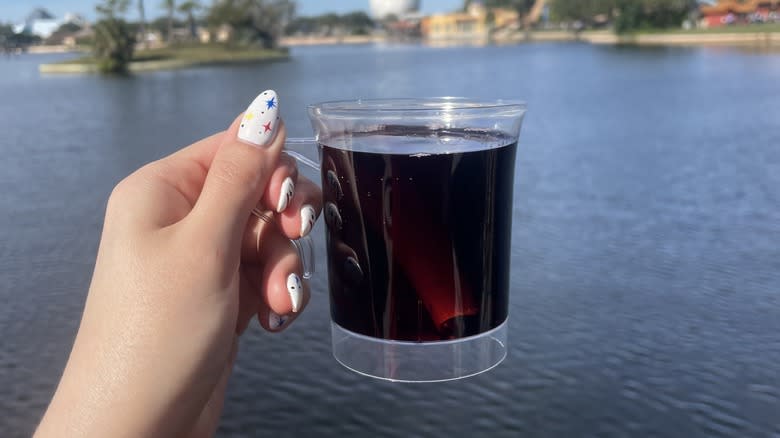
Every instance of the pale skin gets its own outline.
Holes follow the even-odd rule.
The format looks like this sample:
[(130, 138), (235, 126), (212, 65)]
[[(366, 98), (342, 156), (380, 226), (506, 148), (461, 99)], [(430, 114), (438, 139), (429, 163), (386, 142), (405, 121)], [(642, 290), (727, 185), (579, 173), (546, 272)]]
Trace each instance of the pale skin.
[[(319, 216), (322, 196), (317, 185), (299, 175), (294, 161), (281, 153), (286, 132), (282, 125), (269, 145), (258, 147), (237, 139), (240, 115), (227, 130), (204, 139), (167, 157), (146, 165), (117, 184), (109, 199), (96, 264), (79, 331), (58, 388), (35, 434), (39, 437), (91, 437), (212, 436), (218, 425), (228, 380), (236, 357), (239, 337), (255, 317), (266, 330), (279, 331), (287, 328), (309, 302), (310, 294), (305, 281), (300, 308), (295, 312), (285, 281), (290, 273), (301, 275), (300, 261), (289, 239), (301, 237), (301, 206), (312, 205)], [(270, 224), (251, 215), (252, 209), (276, 210), (283, 182), (289, 176), (295, 183), (294, 195), (282, 213), (274, 213)], [(269, 326), (269, 312), (287, 317), (281, 328)]]

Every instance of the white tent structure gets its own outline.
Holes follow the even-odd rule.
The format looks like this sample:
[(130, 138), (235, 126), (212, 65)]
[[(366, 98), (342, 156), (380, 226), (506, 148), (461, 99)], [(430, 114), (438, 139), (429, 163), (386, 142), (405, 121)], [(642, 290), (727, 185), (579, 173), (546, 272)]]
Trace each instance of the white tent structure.
[(371, 17), (376, 20), (381, 20), (389, 15), (393, 15), (400, 17), (410, 13), (418, 12), (420, 5), (420, 0), (370, 0), (370, 9)]

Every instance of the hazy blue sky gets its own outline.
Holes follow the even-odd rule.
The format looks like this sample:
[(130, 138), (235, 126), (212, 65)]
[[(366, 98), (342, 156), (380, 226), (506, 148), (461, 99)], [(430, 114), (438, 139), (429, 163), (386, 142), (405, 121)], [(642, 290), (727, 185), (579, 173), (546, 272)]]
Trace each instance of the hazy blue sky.
[[(0, 0), (0, 22), (17, 22), (23, 19), (34, 7), (39, 6), (45, 7), (58, 17), (67, 12), (75, 12), (83, 15), (90, 19), (94, 18), (94, 6), (98, 0), (36, 0), (30, 1)], [(316, 15), (328, 12), (342, 13), (357, 10), (368, 11), (369, 0), (297, 0), (299, 15)], [(422, 12), (427, 13), (451, 11), (463, 5), (463, 0), (421, 0)], [(147, 16), (153, 17), (163, 14), (163, 10), (159, 6), (163, 0), (145, 0), (145, 5), (147, 12)], [(132, 7), (131, 19), (136, 17), (136, 8)], [(203, 0), (203, 3), (210, 3), (210, 0)]]

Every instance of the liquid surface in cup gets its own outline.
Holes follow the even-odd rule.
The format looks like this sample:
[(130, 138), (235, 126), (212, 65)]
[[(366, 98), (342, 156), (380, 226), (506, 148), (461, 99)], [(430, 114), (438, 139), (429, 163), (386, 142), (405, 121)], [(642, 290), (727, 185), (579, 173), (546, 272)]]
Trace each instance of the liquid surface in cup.
[(453, 130), (435, 131), (404, 127), (388, 127), (380, 132), (354, 134), (346, 140), (333, 140), (339, 147), (321, 144), (323, 161), (322, 174), (325, 204), (323, 213), (327, 226), (328, 263), (331, 312), (334, 322), (348, 330), (371, 337), (408, 341), (430, 341), (454, 339), (478, 334), (497, 327), (507, 318), (514, 169), (516, 142), (497, 133)]

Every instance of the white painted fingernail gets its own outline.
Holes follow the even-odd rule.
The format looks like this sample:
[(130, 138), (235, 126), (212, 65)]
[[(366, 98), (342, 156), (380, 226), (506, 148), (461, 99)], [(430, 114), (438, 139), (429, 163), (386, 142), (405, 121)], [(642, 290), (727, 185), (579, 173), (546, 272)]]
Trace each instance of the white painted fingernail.
[(280, 121), (278, 102), (278, 98), (276, 92), (272, 90), (266, 90), (258, 95), (246, 110), (242, 119), (238, 132), (238, 138), (257, 146), (264, 146), (270, 143), (273, 139)]
[(340, 200), (343, 196), (343, 191), (340, 183), (336, 174), (333, 170), (327, 170), (326, 176), (328, 183), (332, 191), (335, 195), (337, 200)]
[(269, 311), (269, 316), (268, 325), (271, 330), (276, 330), (280, 328), (286, 324), (290, 317), (286, 315), (279, 315), (272, 311)]
[(328, 202), (325, 205), (325, 220), (329, 227), (333, 230), (340, 230), (342, 227), (342, 219), (338, 210), (338, 207), (334, 203)]
[(306, 204), (302, 207), (300, 212), (301, 218), (301, 228), (300, 233), (301, 237), (306, 236), (311, 230), (316, 220), (316, 213), (314, 209), (311, 205)]
[(295, 273), (291, 273), (287, 278), (287, 289), (291, 300), (292, 306), (292, 311), (297, 312), (300, 308), (301, 303), (303, 294), (303, 290), (302, 283), (299, 276)]
[(284, 211), (292, 198), (294, 194), (294, 184), (291, 177), (287, 177), (282, 184), (280, 192), (279, 200), (277, 206), (277, 212), (281, 212)]

